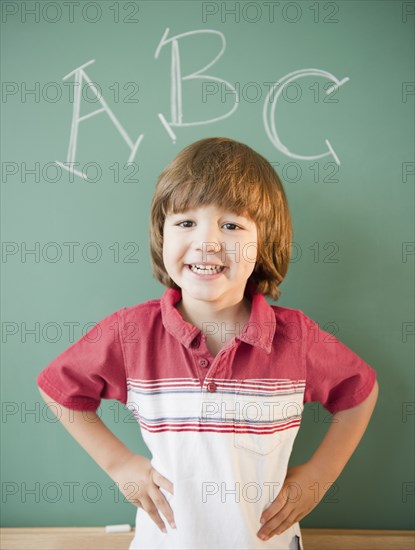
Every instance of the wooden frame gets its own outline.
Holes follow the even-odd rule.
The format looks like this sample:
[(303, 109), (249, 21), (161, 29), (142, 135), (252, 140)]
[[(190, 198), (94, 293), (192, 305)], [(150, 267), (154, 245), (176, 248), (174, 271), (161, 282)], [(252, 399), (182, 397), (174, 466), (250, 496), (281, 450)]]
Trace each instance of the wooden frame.
[[(0, 546), (2, 550), (75, 550), (97, 550), (127, 550), (134, 535), (134, 529), (128, 533), (106, 533), (104, 527), (46, 527), (42, 528), (0, 528)], [(305, 550), (415, 550), (415, 531), (403, 530), (360, 530), (338, 529), (306, 529), (301, 529)]]

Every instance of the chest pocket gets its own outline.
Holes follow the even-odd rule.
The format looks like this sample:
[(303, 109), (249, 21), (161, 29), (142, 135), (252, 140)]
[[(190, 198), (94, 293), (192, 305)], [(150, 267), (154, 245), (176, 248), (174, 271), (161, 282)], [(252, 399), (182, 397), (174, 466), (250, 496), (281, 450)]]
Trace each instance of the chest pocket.
[(291, 440), (291, 445), (299, 428), (303, 406), (303, 391), (301, 381), (280, 379), (245, 379), (237, 384), (235, 394), (234, 444), (236, 448), (244, 449), (260, 455), (267, 455), (277, 450), (280, 445)]

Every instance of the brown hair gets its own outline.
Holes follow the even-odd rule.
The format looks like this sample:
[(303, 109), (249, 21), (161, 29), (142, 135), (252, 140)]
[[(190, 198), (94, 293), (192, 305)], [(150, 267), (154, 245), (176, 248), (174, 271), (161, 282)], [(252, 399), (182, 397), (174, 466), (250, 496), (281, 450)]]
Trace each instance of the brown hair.
[(271, 296), (276, 302), (282, 293), (279, 287), (287, 272), (291, 254), (292, 226), (288, 203), (282, 184), (276, 172), (267, 160), (248, 146), (228, 138), (214, 137), (200, 140), (184, 148), (161, 173), (157, 181), (151, 206), (150, 225), (150, 245), (153, 276), (165, 286), (173, 288), (179, 288), (166, 272), (163, 261), (163, 229), (166, 215), (170, 213), (178, 213), (203, 206), (215, 205), (248, 217), (256, 223), (258, 238), (257, 260), (254, 270), (249, 279), (258, 283), (257, 292)]

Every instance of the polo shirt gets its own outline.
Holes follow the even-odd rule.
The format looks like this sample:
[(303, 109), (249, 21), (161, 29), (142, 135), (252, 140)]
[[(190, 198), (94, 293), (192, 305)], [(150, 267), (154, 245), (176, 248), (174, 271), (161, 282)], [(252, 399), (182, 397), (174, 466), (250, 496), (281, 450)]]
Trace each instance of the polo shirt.
[[(160, 488), (172, 508), (177, 529), (173, 529), (161, 513), (168, 533), (162, 533), (143, 508), (137, 508), (135, 534), (129, 550), (182, 549), (302, 549), (302, 541), (299, 523), (264, 542), (257, 537), (262, 513), (278, 495), (284, 481), (293, 444), (300, 425), (305, 402), (319, 402), (331, 413), (357, 406), (369, 395), (375, 383), (376, 373), (368, 364), (334, 336), (324, 331), (301, 310), (268, 304), (254, 282), (248, 281), (244, 294), (251, 302), (251, 315), (248, 323), (214, 356), (208, 351), (204, 332), (183, 319), (175, 305), (181, 298), (181, 290), (167, 288), (161, 298), (122, 308), (106, 317), (49, 364), (37, 377), (37, 385), (62, 406), (78, 410), (96, 410), (103, 399), (114, 399), (124, 404), (138, 421), (143, 439), (151, 453), (151, 465), (174, 484), (174, 495)], [(220, 330), (222, 337), (238, 327), (222, 326), (207, 328)]]

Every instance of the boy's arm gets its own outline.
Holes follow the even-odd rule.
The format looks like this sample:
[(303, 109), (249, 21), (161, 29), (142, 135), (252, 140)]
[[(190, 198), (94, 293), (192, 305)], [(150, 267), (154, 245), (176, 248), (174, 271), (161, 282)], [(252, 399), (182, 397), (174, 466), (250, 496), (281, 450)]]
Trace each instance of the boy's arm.
[(39, 387), (38, 388), (42, 397), (48, 405), (54, 405), (53, 411), (59, 411), (58, 416), (60, 421), (66, 429), (107, 474), (111, 476), (112, 471), (116, 466), (121, 464), (133, 454), (106, 426), (100, 419), (94, 411), (80, 411), (66, 408), (56, 402), (50, 397)]
[(119, 489), (130, 502), (136, 506), (143, 508), (162, 531), (167, 532), (160, 514), (161, 511), (173, 528), (175, 528), (173, 512), (165, 496), (159, 488), (165, 489), (173, 494), (174, 490), (173, 483), (153, 468), (149, 459), (143, 456), (133, 453), (113, 434), (93, 411), (81, 411), (65, 408), (47, 395), (42, 389), (38, 387), (40, 394), (47, 404), (56, 406), (54, 410), (59, 411), (59, 420), (71, 435), (109, 476), (116, 482)]
[(353, 408), (337, 412), (333, 415), (330, 427), (318, 448), (307, 463), (311, 466), (324, 477), (328, 477), (333, 483), (338, 477), (358, 445), (366, 429), (377, 401), (379, 388), (376, 379), (374, 386), (368, 397), (361, 403)]
[[(353, 408), (337, 412), (333, 416), (331, 424), (321, 443), (310, 459), (304, 464), (289, 468), (282, 488), (277, 497), (261, 515), (260, 521), (263, 525), (256, 534), (261, 538), (267, 537), (263, 540), (283, 532), (311, 512), (338, 477), (353, 453), (362, 437), (369, 422), (377, 400), (379, 388), (376, 380), (374, 386), (368, 397), (361, 403)], [(317, 483), (317, 499), (315, 489)]]

